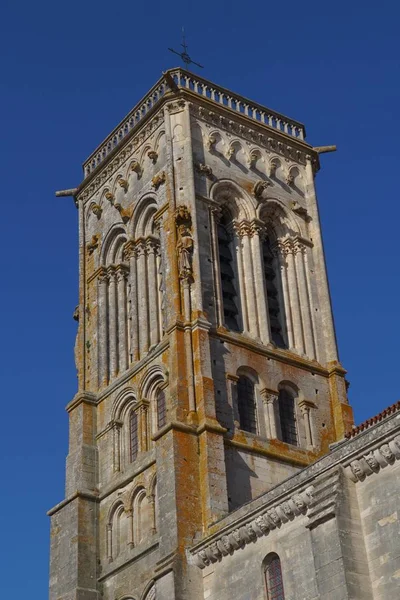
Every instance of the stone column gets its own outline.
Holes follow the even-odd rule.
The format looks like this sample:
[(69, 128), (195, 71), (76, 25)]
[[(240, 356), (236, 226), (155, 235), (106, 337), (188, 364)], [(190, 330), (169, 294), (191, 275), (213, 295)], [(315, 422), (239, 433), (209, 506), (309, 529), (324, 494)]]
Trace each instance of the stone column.
[(279, 395), (277, 391), (272, 390), (265, 388), (260, 391), (263, 402), (264, 408), (264, 412), (267, 435), (268, 438), (273, 439), (278, 439), (278, 428), (276, 420), (276, 416), (278, 408), (278, 399)]
[(267, 293), (266, 291), (262, 252), (262, 235), (263, 231), (260, 225), (256, 223), (252, 223), (252, 232), (251, 245), (254, 276), (255, 295), (257, 306), (257, 317), (261, 341), (267, 345), (270, 341), (270, 330)]
[(313, 447), (313, 440), (311, 424), (311, 415), (310, 413), (313, 406), (312, 404), (304, 400), (299, 402), (299, 406), (303, 419), (306, 437), (307, 447)]
[(236, 261), (237, 283), (238, 293), (240, 300), (240, 314), (244, 333), (250, 333), (249, 317), (248, 315), (246, 299), (246, 289), (244, 271), (242, 248), (242, 241), (240, 237), (240, 227), (237, 222), (233, 222), (233, 245), (236, 256)]
[(301, 310), (298, 287), (294, 254), (294, 249), (292, 241), (288, 240), (285, 245), (285, 249), (287, 260), (288, 280), (288, 284), (290, 291), (290, 298), (292, 319), (293, 323), (294, 347), (300, 354), (305, 354), (305, 347), (302, 328), (301, 314)]
[(122, 422), (118, 421), (113, 421), (112, 425), (113, 437), (113, 468), (114, 472), (119, 472), (121, 469), (121, 432)]
[(140, 421), (140, 451), (144, 452), (148, 450), (148, 421), (147, 417), (148, 411), (148, 401), (142, 398), (141, 404), (139, 409)]
[(116, 377), (118, 370), (118, 336), (117, 313), (117, 297), (116, 276), (115, 267), (108, 267), (109, 281), (109, 349), (110, 379)]
[(156, 510), (155, 495), (151, 493), (148, 497), (148, 501), (151, 513), (151, 533), (152, 535), (156, 534)]
[(229, 393), (232, 405), (233, 415), (233, 420), (235, 428), (240, 428), (240, 418), (238, 408), (237, 388), (237, 384), (239, 377), (235, 375), (227, 373), (226, 377), (229, 383)]
[(107, 527), (107, 550), (108, 562), (112, 562), (113, 558), (112, 547), (112, 524), (108, 522)]
[(137, 246), (137, 277), (138, 299), (138, 312), (139, 334), (139, 345), (140, 359), (148, 352), (149, 346), (149, 331), (148, 308), (148, 287), (147, 283), (145, 243), (141, 240)]
[(256, 297), (256, 293), (254, 285), (254, 278), (252, 257), (250, 236), (251, 232), (250, 228), (247, 223), (242, 223), (240, 226), (240, 231), (243, 253), (243, 264), (245, 288), (244, 293), (247, 307), (248, 321), (250, 334), (255, 337), (259, 337), (259, 332), (257, 318)]
[(109, 375), (108, 374), (108, 303), (107, 299), (108, 291), (108, 276), (104, 268), (99, 275), (98, 280), (98, 345), (99, 367), (98, 379), (99, 387), (107, 384)]
[(132, 362), (136, 362), (139, 358), (138, 311), (137, 275), (137, 268), (136, 259), (137, 253), (132, 240), (127, 243), (125, 250), (125, 255), (126, 259), (129, 259), (129, 274), (130, 292), (129, 296), (130, 306), (130, 311), (129, 315), (130, 323), (130, 353)]
[(134, 526), (133, 519), (133, 510), (131, 506), (126, 512), (127, 523), (128, 531), (128, 541), (127, 543), (128, 547), (133, 548), (134, 546), (134, 531), (133, 524)]
[(288, 278), (288, 272), (285, 248), (282, 243), (279, 243), (274, 247), (273, 252), (276, 258), (280, 274), (280, 278), (282, 285), (282, 298), (285, 317), (286, 328), (288, 347), (292, 349), (294, 348), (293, 323)]
[(155, 346), (159, 341), (159, 324), (158, 320), (159, 316), (158, 303), (157, 276), (156, 249), (155, 240), (149, 238), (146, 242), (147, 263), (148, 283), (149, 317), (150, 333), (150, 347)]
[(118, 294), (118, 301), (117, 305), (118, 317), (118, 341), (119, 371), (121, 373), (125, 371), (128, 367), (127, 335), (127, 314), (126, 291), (126, 285), (127, 273), (124, 266), (122, 266), (117, 270)]
[(211, 233), (213, 257), (214, 283), (215, 287), (216, 305), (217, 325), (221, 326), (224, 325), (224, 319), (223, 302), (221, 284), (221, 278), (219, 258), (218, 237), (218, 223), (221, 217), (221, 211), (220, 207), (210, 208)]
[(306, 250), (305, 245), (298, 241), (296, 241), (294, 249), (297, 277), (299, 288), (299, 292), (301, 308), (301, 314), (303, 326), (306, 354), (308, 357), (313, 359), (316, 357), (315, 352), (315, 348), (313, 326), (311, 316), (310, 298), (308, 293), (307, 278), (304, 261)]
[(164, 334), (163, 317), (163, 300), (162, 277), (162, 265), (161, 250), (159, 242), (156, 248), (156, 273), (157, 295), (157, 308), (158, 312), (159, 334), (159, 340), (162, 340)]

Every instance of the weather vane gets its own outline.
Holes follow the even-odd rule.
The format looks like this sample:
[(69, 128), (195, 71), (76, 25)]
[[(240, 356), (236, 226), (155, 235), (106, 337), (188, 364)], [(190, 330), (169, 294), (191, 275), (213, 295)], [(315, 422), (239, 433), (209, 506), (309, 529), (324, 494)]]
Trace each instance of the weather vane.
[(178, 52), (171, 48), (167, 48), (171, 51), (181, 57), (182, 60), (186, 66), (187, 67), (191, 64), (193, 64), (201, 68), (205, 68), (202, 65), (192, 60), (187, 51), (188, 47), (186, 43), (185, 33), (184, 32), (184, 28), (182, 28), (182, 43), (181, 45), (183, 49), (183, 52)]

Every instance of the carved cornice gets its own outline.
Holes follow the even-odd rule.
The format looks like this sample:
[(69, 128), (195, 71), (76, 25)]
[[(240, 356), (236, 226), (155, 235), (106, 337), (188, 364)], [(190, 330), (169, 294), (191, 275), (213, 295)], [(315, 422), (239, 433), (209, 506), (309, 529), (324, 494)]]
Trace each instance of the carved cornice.
[(268, 535), (270, 531), (285, 524), (300, 515), (305, 515), (312, 501), (313, 485), (277, 504), (265, 505), (257, 516), (238, 527), (234, 524), (226, 528), (220, 533), (199, 544), (190, 551), (191, 562), (202, 569), (211, 564), (221, 560), (227, 555), (231, 555), (236, 551), (264, 536)]
[(346, 473), (353, 482), (362, 481), (367, 477), (375, 473), (379, 473), (383, 469), (389, 465), (391, 465), (400, 459), (400, 435), (398, 435), (389, 441), (351, 461), (349, 466), (346, 469)]
[(104, 164), (103, 168), (88, 182), (84, 181), (82, 185), (82, 190), (78, 194), (77, 199), (85, 202), (90, 198), (108, 181), (111, 176), (127, 162), (138, 149), (142, 147), (148, 139), (164, 122), (164, 111), (161, 109), (138, 131), (134, 137), (129, 139), (126, 144), (116, 153), (114, 157), (110, 156), (110, 160)]
[[(234, 135), (248, 140), (264, 149), (280, 155), (285, 158), (288, 158), (302, 165), (306, 165), (306, 158), (309, 154), (309, 150), (303, 147), (304, 142), (297, 144), (295, 139), (285, 138), (280, 139), (280, 132), (276, 130), (262, 132), (240, 122), (240, 115), (235, 115), (230, 118), (221, 113), (225, 112), (223, 107), (215, 107), (215, 110), (210, 110), (204, 106), (193, 103), (191, 106), (191, 114), (203, 121)], [(206, 146), (209, 151), (212, 151), (217, 139), (211, 134), (206, 141)], [(228, 151), (233, 152), (229, 146)], [(260, 130), (262, 126), (260, 122)]]

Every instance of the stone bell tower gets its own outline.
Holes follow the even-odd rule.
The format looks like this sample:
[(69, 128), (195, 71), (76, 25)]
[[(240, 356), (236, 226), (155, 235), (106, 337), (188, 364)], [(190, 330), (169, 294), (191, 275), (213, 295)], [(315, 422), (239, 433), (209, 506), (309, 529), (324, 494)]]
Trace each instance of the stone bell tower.
[(317, 150), (305, 142), (304, 125), (181, 69), (172, 69), (165, 74), (85, 162), (83, 183), (67, 193), (74, 196), (79, 212), (80, 271), (79, 324), (76, 346), (79, 390), (69, 405), (70, 439), (66, 470), (66, 498), (51, 510), (50, 600), (203, 599), (202, 576), (186, 559), (186, 549), (212, 531), (214, 523), (320, 457), (353, 423), (346, 396), (345, 373), (338, 360), (314, 185), (319, 163)]

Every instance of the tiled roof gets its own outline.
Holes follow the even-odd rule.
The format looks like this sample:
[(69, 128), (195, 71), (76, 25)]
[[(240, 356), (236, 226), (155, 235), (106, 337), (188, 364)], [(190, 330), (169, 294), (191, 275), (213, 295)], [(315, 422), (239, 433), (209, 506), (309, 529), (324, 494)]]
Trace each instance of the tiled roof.
[(400, 401), (398, 401), (373, 417), (366, 420), (359, 425), (358, 426), (354, 426), (351, 432), (347, 433), (345, 437), (349, 439), (354, 437), (363, 431), (369, 428), (387, 417), (400, 410)]

